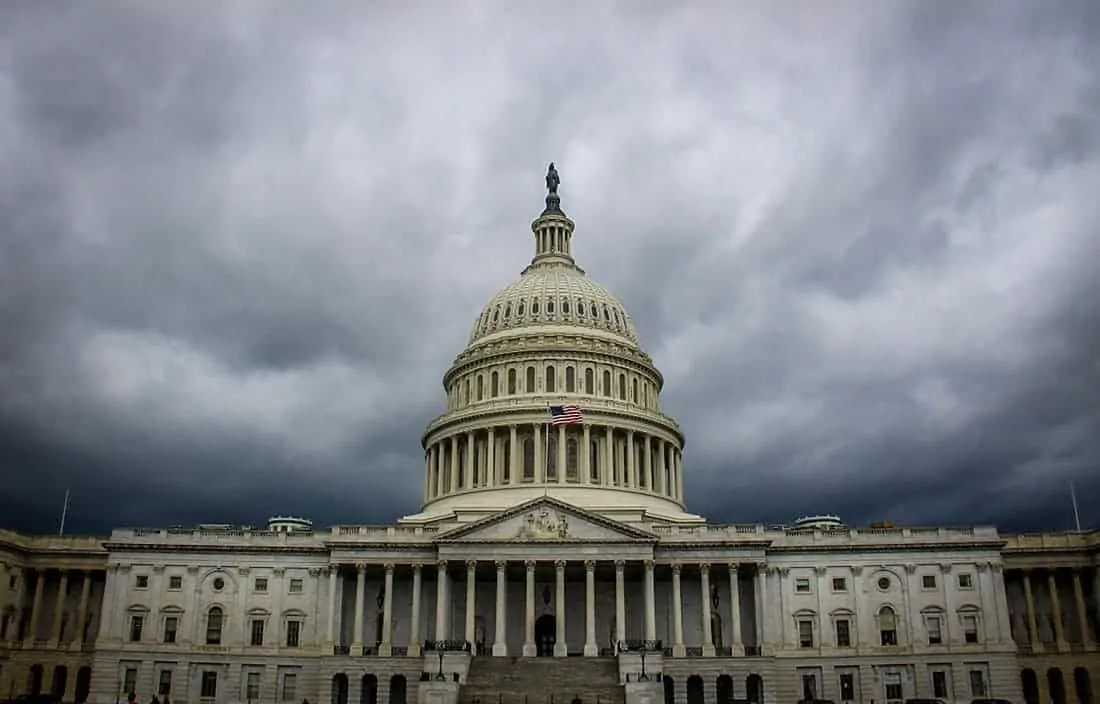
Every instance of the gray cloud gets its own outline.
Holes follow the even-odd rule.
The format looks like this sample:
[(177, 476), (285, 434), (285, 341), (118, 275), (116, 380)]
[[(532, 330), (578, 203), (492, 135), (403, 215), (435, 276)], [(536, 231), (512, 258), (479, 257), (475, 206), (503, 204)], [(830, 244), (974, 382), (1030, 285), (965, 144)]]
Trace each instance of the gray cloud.
[(308, 9), (239, 2), (204, 8), (121, 2), (92, 10), (56, 2), (7, 3), (0, 16), (0, 466), (4, 467), (7, 523), (49, 531), (66, 487), (74, 489), (73, 527), (98, 531), (119, 523), (258, 522), (274, 511), (306, 514), (321, 522), (383, 521), (416, 509), (423, 479), (419, 432), (442, 408), (441, 374), (461, 347), (483, 301), (520, 271), (532, 251), (527, 223), (539, 212), (544, 162), (559, 162), (565, 208), (578, 223), (575, 246), (583, 267), (623, 298), (667, 380), (664, 403), (687, 431), (690, 507), (717, 520), (778, 522), (804, 513), (837, 512), (852, 521), (994, 522), (1009, 528), (1069, 528), (1068, 483), (1075, 479), (1085, 520), (1100, 498), (1100, 319), (1096, 278), (1100, 128), (1100, 15), (1091, 1), (1031, 4), (828, 3), (811, 14), (796, 6), (716, 8), (639, 4), (476, 5), (462, 11), (330, 3)]

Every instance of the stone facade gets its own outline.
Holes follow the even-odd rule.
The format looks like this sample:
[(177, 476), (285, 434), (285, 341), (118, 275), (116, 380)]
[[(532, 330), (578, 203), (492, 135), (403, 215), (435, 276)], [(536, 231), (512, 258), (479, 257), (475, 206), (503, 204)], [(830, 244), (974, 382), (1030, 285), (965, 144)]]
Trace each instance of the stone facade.
[[(111, 704), (133, 691), (145, 702), (156, 692), (180, 704), (228, 704), (241, 701), (388, 704), (458, 701), (464, 686), (479, 696), (516, 686), (514, 673), (536, 662), (578, 664), (542, 668), (539, 683), (612, 675), (612, 682), (591, 682), (587, 692), (617, 691), (630, 702), (727, 702), (734, 698), (777, 704), (809, 697), (868, 703), (932, 696), (950, 703), (986, 696), (1038, 704), (1090, 703), (1100, 664), (1097, 640), (1099, 533), (1001, 537), (994, 528), (852, 528), (829, 516), (781, 526), (710, 524), (683, 504), (684, 434), (659, 405), (663, 379), (640, 345), (626, 309), (608, 291), (586, 277), (571, 255), (573, 227), (555, 193), (532, 225), (536, 255), (517, 281), (500, 290), (478, 317), (468, 343), (445, 376), (446, 412), (429, 423), (423, 439), (425, 490), (419, 512), (387, 526), (348, 525), (315, 530), (308, 520), (277, 517), (264, 530), (229, 526), (115, 530), (107, 539), (0, 535), (0, 696), (45, 691), (72, 701)], [(548, 407), (558, 415), (581, 412), (580, 422), (553, 425)]]

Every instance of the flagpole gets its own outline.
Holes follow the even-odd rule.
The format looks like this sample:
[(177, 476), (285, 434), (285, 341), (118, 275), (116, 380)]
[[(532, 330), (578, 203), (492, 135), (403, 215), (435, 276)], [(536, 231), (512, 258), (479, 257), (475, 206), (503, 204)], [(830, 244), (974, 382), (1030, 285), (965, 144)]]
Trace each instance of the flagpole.
[(66, 489), (64, 497), (63, 506), (58, 533), (59, 536), (64, 534), (64, 531), (70, 497), (70, 491)]
[(1070, 491), (1076, 529), (1077, 533), (1081, 531), (1081, 526), (1074, 481), (1070, 480)]

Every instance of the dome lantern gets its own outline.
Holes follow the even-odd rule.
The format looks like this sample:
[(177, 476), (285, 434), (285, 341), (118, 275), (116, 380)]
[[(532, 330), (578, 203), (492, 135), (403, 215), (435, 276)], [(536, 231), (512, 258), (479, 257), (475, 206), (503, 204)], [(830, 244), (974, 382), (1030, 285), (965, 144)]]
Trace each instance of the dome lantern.
[(531, 263), (532, 268), (543, 264), (556, 265), (576, 266), (571, 253), (571, 239), (574, 228), (574, 224), (561, 209), (559, 196), (557, 190), (560, 183), (560, 178), (553, 162), (550, 162), (545, 180), (547, 190), (546, 207), (539, 217), (532, 222), (532, 231), (535, 237), (535, 255)]

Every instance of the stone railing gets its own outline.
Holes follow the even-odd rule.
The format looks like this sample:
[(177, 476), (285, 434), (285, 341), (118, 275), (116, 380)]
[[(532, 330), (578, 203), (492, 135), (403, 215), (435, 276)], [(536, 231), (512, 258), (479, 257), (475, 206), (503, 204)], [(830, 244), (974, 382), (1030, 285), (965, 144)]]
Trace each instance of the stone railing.
[(776, 545), (803, 545), (845, 543), (855, 542), (873, 544), (899, 542), (915, 543), (926, 542), (972, 542), (976, 540), (1000, 540), (995, 528), (986, 526), (949, 528), (849, 528), (827, 529), (800, 529), (783, 526), (745, 525), (693, 525), (687, 526), (653, 525), (648, 528), (664, 541), (721, 540), (750, 540), (754, 538), (766, 539)]
[(1019, 551), (1066, 550), (1086, 550), (1100, 546), (1100, 530), (1090, 532), (1076, 532), (1008, 535), (1002, 536), (1005, 541), (1004, 551), (1008, 552)]

